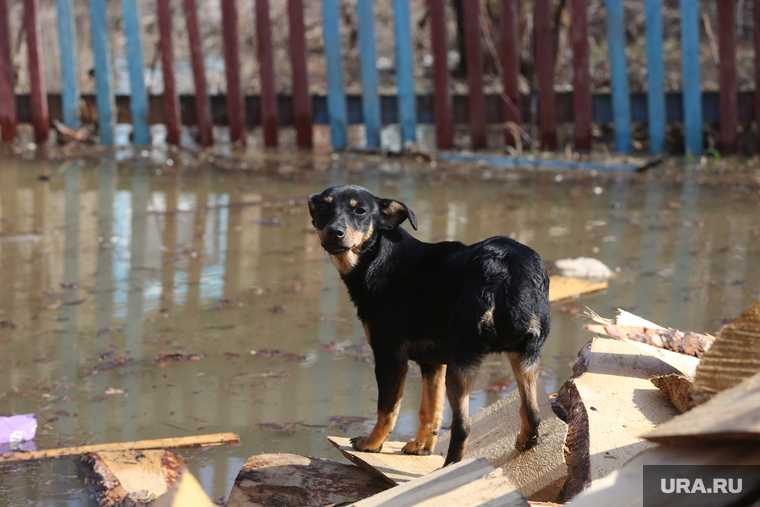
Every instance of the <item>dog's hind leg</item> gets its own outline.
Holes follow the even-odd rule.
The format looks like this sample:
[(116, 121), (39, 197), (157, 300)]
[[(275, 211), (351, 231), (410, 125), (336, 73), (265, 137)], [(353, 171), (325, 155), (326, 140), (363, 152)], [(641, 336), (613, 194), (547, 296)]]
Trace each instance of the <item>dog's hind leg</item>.
[(461, 461), (465, 455), (470, 428), (469, 417), (469, 396), (476, 379), (478, 368), (459, 365), (451, 362), (447, 367), (446, 374), (446, 391), (452, 411), (451, 438), (447, 455), (444, 465)]
[(527, 450), (535, 446), (538, 442), (540, 418), (537, 395), (537, 385), (538, 359), (527, 354), (513, 352), (507, 354), (511, 364), (518, 386), (521, 403), (520, 409), (521, 429), (515, 444), (515, 448), (520, 451)]
[(446, 366), (442, 365), (420, 363), (423, 383), (422, 388), (422, 396), (419, 414), (420, 426), (416, 437), (404, 446), (403, 452), (407, 454), (420, 455), (430, 455), (435, 445), (442, 422), (444, 405)]
[(377, 421), (370, 435), (365, 437), (355, 437), (350, 440), (354, 448), (360, 451), (371, 452), (380, 452), (384, 443), (393, 429), (399, 414), (404, 385), (408, 368), (408, 364), (406, 360), (382, 358), (375, 355), (376, 364), (375, 371), (378, 388), (378, 400)]

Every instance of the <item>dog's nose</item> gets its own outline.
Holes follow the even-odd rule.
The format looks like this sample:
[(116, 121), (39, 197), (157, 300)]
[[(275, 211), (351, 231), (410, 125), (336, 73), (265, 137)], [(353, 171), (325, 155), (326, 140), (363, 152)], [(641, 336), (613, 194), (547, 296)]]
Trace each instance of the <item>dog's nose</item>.
[(343, 238), (345, 235), (345, 229), (341, 227), (336, 227), (332, 226), (334, 227), (329, 227), (327, 230), (327, 235), (330, 236), (335, 236), (338, 238)]

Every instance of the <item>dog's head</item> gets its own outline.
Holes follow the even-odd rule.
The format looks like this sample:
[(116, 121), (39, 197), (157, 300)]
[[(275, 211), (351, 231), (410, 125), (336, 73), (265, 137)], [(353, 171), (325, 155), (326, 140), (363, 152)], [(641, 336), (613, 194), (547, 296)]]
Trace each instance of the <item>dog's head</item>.
[(331, 255), (336, 256), (351, 252), (358, 254), (362, 246), (379, 231), (396, 229), (404, 220), (409, 220), (413, 228), (418, 229), (415, 215), (406, 205), (396, 200), (377, 197), (363, 187), (351, 185), (329, 187), (320, 194), (312, 194), (309, 199), (309, 209), (313, 224), (317, 230), (322, 247)]

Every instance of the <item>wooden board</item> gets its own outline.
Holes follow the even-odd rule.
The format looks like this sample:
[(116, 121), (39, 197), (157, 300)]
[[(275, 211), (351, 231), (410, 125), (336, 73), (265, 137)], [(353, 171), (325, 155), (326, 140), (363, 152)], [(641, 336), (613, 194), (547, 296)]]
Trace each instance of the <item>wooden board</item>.
[[(554, 414), (543, 384), (539, 379), (537, 390), (539, 394), (539, 407), (542, 420), (539, 430), (539, 442), (537, 446), (525, 452), (518, 452), (513, 448), (520, 429), (519, 405), (519, 393), (515, 391), (470, 418), (471, 429), (466, 458), (484, 457), (494, 466), (503, 469), (505, 475), (529, 500), (544, 501), (554, 501), (563, 487), (568, 472), (564, 454), (564, 444), (568, 426)], [(450, 441), (450, 433), (442, 434), (433, 452), (445, 457)]]
[(185, 465), (185, 459), (164, 450), (146, 450), (144, 451), (118, 451), (95, 453), (87, 453), (78, 458), (77, 462), (84, 472), (86, 481), (101, 507), (113, 507), (125, 505), (146, 505), (167, 492), (177, 479)]
[(577, 298), (583, 295), (601, 291), (607, 289), (608, 285), (606, 281), (598, 282), (594, 282), (587, 280), (567, 277), (559, 275), (551, 275), (550, 279), (549, 302), (554, 303), (569, 299)]
[(631, 326), (596, 324), (591, 324), (584, 327), (588, 330), (595, 333), (617, 338), (624, 338), (656, 346), (668, 350), (700, 358), (713, 344), (715, 339), (711, 336), (698, 333), (667, 329), (651, 329), (643, 327)]
[(384, 480), (355, 466), (322, 459), (289, 454), (261, 454), (248, 459), (238, 474), (229, 496), (227, 507), (255, 507), (263, 505), (281, 505), (291, 505), (296, 506), (338, 504), (357, 501), (381, 492), (392, 486)]
[(657, 376), (649, 379), (657, 388), (661, 390), (681, 413), (688, 411), (690, 407), (690, 392), (693, 382), (693, 378), (677, 374), (669, 374), (671, 375)]
[(666, 443), (686, 443), (700, 441), (760, 440), (760, 372), (734, 387), (718, 394), (705, 403), (645, 434), (644, 438), (652, 441)]
[(151, 507), (215, 507), (202, 488), (195, 477), (189, 472), (185, 471), (167, 493), (162, 496), (149, 506)]
[(426, 456), (416, 456), (403, 453), (402, 449), (406, 442), (386, 441), (383, 445), (383, 450), (379, 453), (372, 453), (356, 451), (352, 446), (348, 438), (328, 436), (328, 440), (348, 459), (366, 471), (376, 474), (392, 484), (401, 484), (435, 471), (443, 466), (444, 458), (436, 455)]
[(484, 458), (464, 460), (433, 472), (423, 477), (412, 480), (354, 504), (357, 507), (434, 507), (445, 506), (470, 507), (485, 505), (505, 507), (527, 507), (528, 503), (516, 488), (504, 476), (501, 470), (495, 469)]
[(720, 330), (714, 344), (704, 356), (696, 374), (692, 394), (693, 401), (696, 405), (703, 403), (719, 392), (732, 387), (760, 371), (760, 300)]
[(674, 373), (681, 374), (692, 378), (695, 376), (697, 368), (700, 363), (700, 359), (689, 355), (683, 354), (633, 340), (622, 339), (622, 341), (640, 350), (647, 354), (657, 358), (671, 367)]

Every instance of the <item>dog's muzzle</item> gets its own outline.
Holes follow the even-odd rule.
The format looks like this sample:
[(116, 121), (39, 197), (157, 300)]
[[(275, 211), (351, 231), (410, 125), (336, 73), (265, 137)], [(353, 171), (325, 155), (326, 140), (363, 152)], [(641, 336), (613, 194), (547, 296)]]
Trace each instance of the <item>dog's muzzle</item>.
[(346, 229), (339, 226), (330, 226), (326, 228), (321, 236), (321, 245), (329, 254), (336, 255), (344, 252), (352, 248), (348, 245), (345, 245), (344, 242), (346, 238)]

